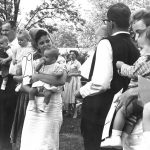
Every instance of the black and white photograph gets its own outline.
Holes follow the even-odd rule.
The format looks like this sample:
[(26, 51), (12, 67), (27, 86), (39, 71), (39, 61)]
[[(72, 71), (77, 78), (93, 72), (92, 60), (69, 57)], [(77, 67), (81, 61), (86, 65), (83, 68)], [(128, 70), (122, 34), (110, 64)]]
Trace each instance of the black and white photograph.
[(0, 0), (0, 150), (119, 150), (150, 150), (150, 79), (150, 0), (42, 0)]

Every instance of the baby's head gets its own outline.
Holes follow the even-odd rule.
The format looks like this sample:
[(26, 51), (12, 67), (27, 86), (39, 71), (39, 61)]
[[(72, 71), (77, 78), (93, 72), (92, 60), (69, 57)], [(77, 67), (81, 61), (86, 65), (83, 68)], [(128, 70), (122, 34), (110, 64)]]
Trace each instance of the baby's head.
[(46, 49), (44, 52), (44, 56), (46, 61), (46, 64), (52, 64), (52, 62), (56, 62), (56, 61), (58, 58), (59, 54), (59, 50), (55, 47), (51, 47), (50, 49)]
[(25, 30), (20, 30), (17, 35), (18, 40), (18, 44), (22, 47), (26, 47), (27, 46), (29, 41), (30, 41), (30, 36), (28, 31), (24, 29)]
[(7, 37), (3, 35), (0, 35), (0, 48), (3, 49), (7, 49), (8, 47), (8, 45), (9, 41)]

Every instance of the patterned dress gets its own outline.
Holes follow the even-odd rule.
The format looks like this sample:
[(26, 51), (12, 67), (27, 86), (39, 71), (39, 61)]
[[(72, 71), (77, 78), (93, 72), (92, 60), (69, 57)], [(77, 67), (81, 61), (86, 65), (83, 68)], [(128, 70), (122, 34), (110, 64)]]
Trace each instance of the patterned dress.
[[(65, 83), (63, 95), (64, 106), (66, 110), (68, 105), (69, 104), (74, 104), (75, 102), (75, 98), (74, 93), (75, 91), (80, 89), (81, 84), (80, 77), (78, 76), (72, 76), (70, 77), (69, 77), (67, 82)], [(77, 60), (73, 61), (69, 61), (67, 64), (67, 68), (68, 72), (72, 73), (76, 73), (79, 72), (80, 66), (81, 68), (81, 63)]]

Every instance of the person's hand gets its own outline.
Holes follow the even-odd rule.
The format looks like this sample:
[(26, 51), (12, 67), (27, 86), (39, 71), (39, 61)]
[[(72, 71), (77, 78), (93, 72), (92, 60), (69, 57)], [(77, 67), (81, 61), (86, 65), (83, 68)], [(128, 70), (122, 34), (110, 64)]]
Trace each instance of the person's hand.
[(132, 95), (132, 91), (128, 90), (126, 92), (122, 93), (119, 97), (116, 102), (118, 101), (119, 103), (117, 107), (117, 109), (119, 109), (123, 106), (127, 107), (126, 106), (135, 98), (135, 94), (133, 97)]
[(82, 99), (82, 97), (80, 93), (80, 91), (75, 91), (74, 96), (75, 94), (75, 98), (80, 99)]
[(33, 83), (39, 80), (38, 75), (39, 74), (33, 74), (31, 77), (31, 83)]
[(121, 68), (124, 63), (125, 62), (120, 61), (117, 61), (116, 65), (117, 69), (121, 69)]
[(44, 64), (46, 63), (46, 58), (44, 57), (43, 56), (40, 60), (41, 63)]
[(70, 77), (71, 77), (71, 72), (68, 72), (67, 76)]
[(15, 59), (13, 59), (13, 65), (17, 64), (17, 60)]
[(6, 64), (7, 63), (7, 59), (2, 59), (1, 62), (1, 64)]

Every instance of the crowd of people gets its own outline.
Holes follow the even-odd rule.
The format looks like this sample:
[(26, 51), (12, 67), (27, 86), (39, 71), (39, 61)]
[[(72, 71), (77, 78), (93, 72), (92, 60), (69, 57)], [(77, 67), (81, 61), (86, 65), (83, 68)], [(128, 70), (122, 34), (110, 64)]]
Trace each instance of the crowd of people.
[[(63, 114), (72, 117), (76, 117), (78, 102), (81, 106), (81, 135), (83, 136), (84, 150), (97, 150), (110, 148), (113, 149), (118, 148), (123, 149), (122, 140), (122, 132), (126, 132), (127, 134), (131, 134), (138, 120), (142, 118), (143, 126), (143, 138), (139, 145), (133, 150), (150, 150), (150, 145), (148, 140), (150, 135), (150, 111), (149, 102), (145, 103), (139, 103), (139, 95), (138, 80), (139, 76), (149, 79), (150, 67), (150, 12), (143, 8), (132, 15), (129, 7), (122, 3), (117, 3), (109, 7), (107, 14), (107, 18), (103, 20), (104, 25), (100, 26), (95, 32), (96, 38), (96, 46), (94, 52), (86, 59), (84, 63), (78, 60), (78, 52), (74, 50), (70, 51), (67, 59), (60, 55), (59, 51), (47, 30), (42, 28), (32, 28), (28, 31), (25, 29), (17, 29), (14, 21), (9, 21), (3, 22), (1, 26), (0, 43), (0, 150), (59, 150), (59, 134), (63, 120)], [(111, 106), (114, 96), (123, 88), (123, 92), (117, 100), (118, 104), (110, 131), (111, 135), (102, 142), (102, 136), (106, 118)], [(129, 34), (131, 29), (135, 36)]]

